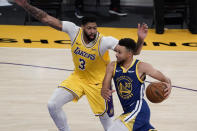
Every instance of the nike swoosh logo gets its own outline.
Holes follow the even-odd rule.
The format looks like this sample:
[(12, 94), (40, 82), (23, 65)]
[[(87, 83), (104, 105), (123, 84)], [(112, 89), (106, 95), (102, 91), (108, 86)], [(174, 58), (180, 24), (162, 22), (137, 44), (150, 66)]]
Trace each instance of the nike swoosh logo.
[(116, 70), (116, 72), (121, 72), (121, 70)]

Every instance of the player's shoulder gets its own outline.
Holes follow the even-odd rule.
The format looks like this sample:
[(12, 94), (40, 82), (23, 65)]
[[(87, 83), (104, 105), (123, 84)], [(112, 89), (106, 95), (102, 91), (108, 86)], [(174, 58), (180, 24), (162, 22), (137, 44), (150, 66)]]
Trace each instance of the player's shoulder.
[(139, 60), (138, 61), (137, 63), (139, 67), (142, 67), (146, 65), (147, 63), (143, 61)]
[(107, 67), (109, 71), (110, 70), (114, 70), (114, 69), (116, 65), (116, 61), (113, 61), (109, 63)]
[(114, 49), (118, 43), (118, 39), (115, 38), (111, 36), (103, 36), (101, 39), (100, 43), (101, 49), (106, 49), (104, 50), (110, 49), (114, 50)]
[(62, 31), (67, 32), (69, 30), (77, 30), (81, 28), (74, 23), (69, 21), (62, 21), (62, 25), (63, 25)]
[(75, 23), (68, 21), (62, 21), (62, 24), (66, 25), (70, 25), (77, 26)]
[(108, 41), (109, 43), (109, 40), (119, 40), (112, 36), (104, 36), (100, 39), (102, 39), (102, 41)]
[(146, 70), (151, 67), (152, 67), (152, 65), (146, 62), (140, 61), (139, 61), (138, 65), (138, 69), (141, 70)]

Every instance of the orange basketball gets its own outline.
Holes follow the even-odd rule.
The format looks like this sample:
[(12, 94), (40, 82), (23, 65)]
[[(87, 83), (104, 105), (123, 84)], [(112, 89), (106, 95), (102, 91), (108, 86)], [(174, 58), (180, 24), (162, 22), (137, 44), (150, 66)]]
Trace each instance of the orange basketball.
[(163, 83), (161, 82), (151, 82), (153, 83), (149, 84), (146, 90), (146, 95), (149, 101), (153, 103), (159, 103), (163, 101), (165, 99), (164, 94), (165, 94), (164, 89), (168, 87)]

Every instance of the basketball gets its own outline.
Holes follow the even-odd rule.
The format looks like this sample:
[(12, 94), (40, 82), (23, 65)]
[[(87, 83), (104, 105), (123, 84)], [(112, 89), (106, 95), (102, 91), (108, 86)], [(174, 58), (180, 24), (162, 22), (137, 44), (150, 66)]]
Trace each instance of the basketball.
[(165, 95), (164, 89), (168, 87), (163, 83), (161, 82), (151, 82), (153, 83), (149, 84), (146, 90), (146, 95), (149, 101), (153, 103), (158, 103), (162, 102), (165, 98), (164, 93)]

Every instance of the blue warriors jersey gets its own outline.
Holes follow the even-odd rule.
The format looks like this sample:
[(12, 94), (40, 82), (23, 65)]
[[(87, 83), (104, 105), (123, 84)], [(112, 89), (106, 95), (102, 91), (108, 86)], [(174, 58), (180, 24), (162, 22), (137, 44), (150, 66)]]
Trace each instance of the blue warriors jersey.
[(123, 108), (124, 112), (124, 114), (131, 112), (134, 110), (135, 110), (136, 106), (138, 106), (142, 105), (144, 93), (144, 81), (140, 79), (137, 67), (140, 61), (135, 59), (134, 59), (132, 63), (128, 69), (127, 70), (123, 67), (118, 64), (115, 65), (114, 71), (113, 78), (118, 96), (121, 104)]

